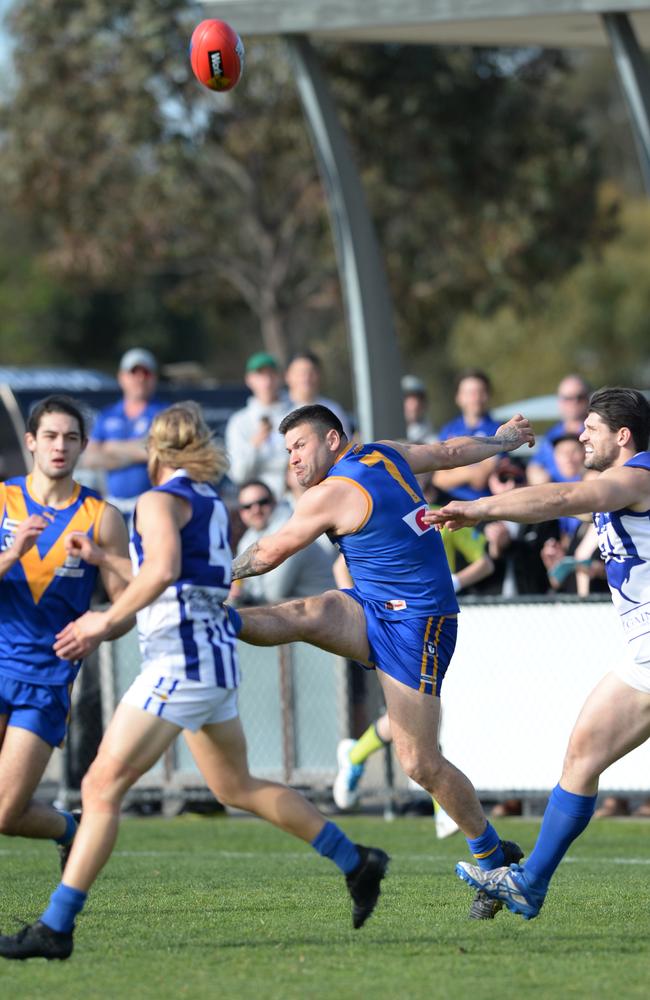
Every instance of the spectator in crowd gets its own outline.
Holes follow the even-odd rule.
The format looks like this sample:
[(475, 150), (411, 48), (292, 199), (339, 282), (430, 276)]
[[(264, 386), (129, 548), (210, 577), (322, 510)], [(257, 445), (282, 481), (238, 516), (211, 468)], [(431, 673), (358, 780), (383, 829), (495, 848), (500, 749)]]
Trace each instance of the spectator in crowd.
[[(493, 419), (488, 410), (491, 386), (488, 376), (481, 370), (471, 369), (463, 372), (457, 377), (455, 401), (460, 411), (460, 415), (440, 429), (440, 440), (462, 436), (492, 436), (499, 426), (497, 421)], [(495, 469), (496, 459), (489, 459), (467, 467), (437, 471), (434, 476), (434, 485), (456, 499), (471, 500), (490, 494), (487, 484), (489, 475)]]
[(285, 373), (285, 380), (291, 405), (290, 409), (295, 409), (304, 405), (318, 404), (326, 406), (338, 417), (348, 438), (352, 437), (349, 418), (339, 403), (321, 395), (322, 369), (322, 364), (318, 356), (310, 351), (306, 350), (293, 354)]
[(580, 375), (571, 374), (564, 377), (558, 387), (557, 393), (558, 405), (561, 416), (560, 421), (553, 426), (542, 439), (535, 455), (530, 461), (527, 468), (528, 482), (533, 485), (551, 481), (560, 481), (554, 453), (554, 445), (557, 440), (566, 436), (578, 437), (584, 431), (584, 420), (588, 412), (589, 386)]
[(276, 497), (282, 497), (285, 491), (285, 478), (288, 461), (283, 436), (276, 430), (282, 418), (293, 408), (287, 397), (282, 392), (282, 378), (279, 363), (274, 356), (266, 352), (258, 352), (250, 356), (246, 364), (245, 383), (252, 393), (245, 406), (231, 415), (226, 425), (225, 443), (230, 462), (229, 476), (237, 487), (254, 477), (263, 481)]
[[(488, 544), (488, 554), (495, 564), (495, 571), (480, 587), (481, 594), (499, 594), (503, 596), (513, 596), (517, 594), (546, 594), (550, 588), (547, 571), (541, 556), (544, 546), (549, 538), (560, 540), (560, 523), (555, 520), (529, 525), (506, 521), (490, 522), (483, 527)], [(492, 496), (507, 492), (526, 485), (526, 472), (523, 463), (511, 456), (502, 456), (488, 478), (488, 487)]]
[(105, 473), (107, 498), (127, 519), (131, 515), (138, 497), (150, 488), (145, 443), (153, 417), (164, 408), (164, 404), (154, 398), (157, 385), (157, 364), (152, 352), (142, 348), (132, 348), (121, 357), (117, 378), (122, 392), (122, 399), (102, 410), (99, 414), (92, 430), (90, 440), (82, 461), (82, 468), (99, 470)]
[[(332, 566), (335, 549), (330, 543), (331, 554), (326, 553), (318, 540), (296, 553), (275, 569), (264, 575), (234, 582), (229, 599), (238, 604), (263, 604), (277, 602), (285, 599), (311, 596), (332, 589), (335, 585)], [(262, 537), (275, 531), (290, 517), (292, 510), (288, 503), (277, 504), (273, 493), (262, 480), (251, 480), (241, 486), (238, 497), (240, 517), (246, 528), (236, 550), (239, 555)]]
[(431, 443), (437, 439), (433, 426), (429, 418), (428, 407), (428, 396), (425, 384), (415, 375), (404, 375), (401, 381), (401, 385), (403, 400), (403, 409), (406, 428), (406, 439), (413, 443)]

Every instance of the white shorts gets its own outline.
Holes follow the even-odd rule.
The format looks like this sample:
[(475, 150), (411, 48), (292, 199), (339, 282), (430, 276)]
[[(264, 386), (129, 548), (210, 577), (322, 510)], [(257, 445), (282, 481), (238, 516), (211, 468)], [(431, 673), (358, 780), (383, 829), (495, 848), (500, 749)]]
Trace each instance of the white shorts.
[(650, 660), (638, 662), (633, 656), (629, 654), (615, 666), (613, 672), (625, 683), (629, 686), (646, 694), (650, 694)]
[(121, 701), (164, 719), (180, 727), (195, 732), (205, 725), (225, 722), (238, 716), (237, 688), (227, 689), (190, 680), (172, 678), (161, 674), (160, 668), (154, 664), (143, 670), (122, 697)]

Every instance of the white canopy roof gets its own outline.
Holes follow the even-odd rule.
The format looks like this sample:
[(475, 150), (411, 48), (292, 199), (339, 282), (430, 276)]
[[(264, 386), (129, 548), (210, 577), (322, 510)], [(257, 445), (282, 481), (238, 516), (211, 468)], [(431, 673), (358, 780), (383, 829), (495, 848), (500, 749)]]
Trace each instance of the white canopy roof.
[(505, 0), (204, 0), (206, 15), (227, 20), (242, 36), (303, 33), (315, 38), (341, 41), (484, 45), (491, 46), (534, 46), (576, 48), (607, 46), (608, 42), (600, 16), (604, 13), (628, 13), (640, 43), (650, 48), (650, 3), (643, 0)]

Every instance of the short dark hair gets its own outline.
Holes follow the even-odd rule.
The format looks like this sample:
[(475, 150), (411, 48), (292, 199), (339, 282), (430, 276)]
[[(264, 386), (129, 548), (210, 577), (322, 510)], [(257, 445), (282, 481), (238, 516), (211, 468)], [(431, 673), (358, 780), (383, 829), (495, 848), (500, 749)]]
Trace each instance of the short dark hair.
[(276, 498), (272, 489), (263, 480), (252, 478), (247, 480), (238, 486), (238, 496), (244, 490), (250, 487), (258, 487), (263, 489), (274, 504), (276, 502)]
[(322, 363), (319, 357), (313, 352), (309, 350), (301, 350), (292, 354), (289, 359), (288, 366), (292, 364), (294, 361), (303, 360), (307, 360), (320, 370), (322, 369)]
[(640, 451), (647, 450), (650, 437), (650, 404), (642, 392), (634, 389), (621, 387), (604, 387), (593, 393), (589, 402), (589, 411), (598, 415), (611, 431), (617, 431), (623, 427), (629, 428), (636, 449)]
[(279, 432), (284, 435), (290, 430), (303, 423), (308, 423), (318, 427), (322, 437), (330, 429), (336, 430), (341, 437), (346, 437), (341, 421), (329, 408), (320, 404), (309, 404), (294, 410), (284, 417), (279, 426)]
[(70, 396), (62, 394), (52, 394), (35, 403), (30, 410), (27, 422), (27, 431), (36, 437), (43, 416), (50, 413), (64, 413), (74, 418), (78, 422), (81, 439), (86, 440), (87, 435), (85, 419), (80, 404)]
[(469, 378), (477, 379), (483, 383), (488, 393), (491, 393), (492, 389), (492, 384), (490, 378), (483, 370), (475, 368), (466, 368), (457, 375), (455, 382), (455, 392), (457, 392), (460, 386), (461, 382)]

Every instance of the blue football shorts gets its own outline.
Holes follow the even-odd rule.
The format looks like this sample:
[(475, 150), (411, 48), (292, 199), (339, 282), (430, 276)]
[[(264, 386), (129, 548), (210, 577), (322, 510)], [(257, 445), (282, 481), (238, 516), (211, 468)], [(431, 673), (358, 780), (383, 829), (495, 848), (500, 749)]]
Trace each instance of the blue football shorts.
[(364, 600), (355, 590), (345, 588), (344, 592), (356, 600), (364, 609), (370, 653), (371, 669), (379, 669), (404, 684), (424, 694), (439, 696), (442, 683), (455, 649), (457, 637), (457, 614), (418, 617), (396, 621), (377, 617), (373, 604)]
[(0, 715), (8, 715), (8, 725), (29, 730), (54, 747), (59, 747), (65, 738), (70, 708), (71, 685), (41, 685), (28, 683), (2, 674), (0, 669)]

